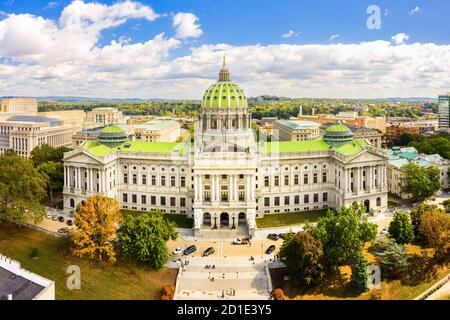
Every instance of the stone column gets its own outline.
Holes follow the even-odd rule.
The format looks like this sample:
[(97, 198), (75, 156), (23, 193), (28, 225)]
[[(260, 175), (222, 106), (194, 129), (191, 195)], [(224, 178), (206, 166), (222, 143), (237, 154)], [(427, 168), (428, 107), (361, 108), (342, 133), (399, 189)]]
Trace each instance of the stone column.
[(200, 175), (198, 177), (198, 200), (201, 204), (203, 201), (203, 177), (204, 176)]
[(198, 176), (196, 173), (194, 176), (194, 197), (195, 201), (198, 201), (199, 199), (198, 181)]
[(229, 201), (235, 201), (236, 199), (234, 197), (234, 187), (235, 189), (234, 181), (234, 177), (236, 176), (232, 175), (229, 178)]

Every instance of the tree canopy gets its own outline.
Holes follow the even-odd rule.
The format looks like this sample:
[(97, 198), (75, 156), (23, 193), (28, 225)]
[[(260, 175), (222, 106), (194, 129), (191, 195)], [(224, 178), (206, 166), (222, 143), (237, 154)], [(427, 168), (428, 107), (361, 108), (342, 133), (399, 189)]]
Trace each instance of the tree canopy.
[(430, 246), (435, 249), (435, 256), (440, 258), (443, 257), (449, 258), (450, 242), (450, 215), (445, 213), (441, 211), (442, 212), (427, 212), (423, 215), (421, 223), (419, 227), (419, 231), (421, 236), (426, 242)]
[(76, 227), (71, 235), (72, 247), (72, 251), (76, 256), (83, 257), (87, 257), (93, 260), (114, 262), (116, 259), (116, 253), (112, 242), (116, 236), (117, 227), (122, 223), (122, 217), (120, 213), (118, 202), (114, 199), (99, 195), (87, 197), (85, 202), (80, 205), (78, 210), (74, 214), (75, 221), (74, 223)]
[(358, 292), (364, 292), (368, 291), (368, 280), (369, 276), (368, 267), (368, 261), (363, 255), (359, 254), (352, 260), (351, 267), (351, 277), (350, 282), (351, 286), (358, 290)]
[(412, 162), (405, 165), (401, 169), (401, 189), (403, 193), (407, 194), (411, 194), (414, 198), (419, 199), (423, 199), (434, 195), (441, 187), (440, 169), (435, 166), (422, 167)]
[(372, 246), (371, 251), (375, 257), (376, 257), (380, 264), (381, 270), (389, 275), (395, 275), (399, 273), (403, 268), (407, 266), (407, 262), (408, 256), (406, 249), (403, 245), (399, 245), (395, 240), (391, 239), (385, 239), (377, 242)]
[(389, 230), (388, 230), (390, 237), (394, 238), (398, 244), (406, 244), (412, 242), (414, 239), (414, 228), (411, 222), (410, 215), (402, 211), (397, 211), (394, 216), (394, 217), (389, 226)]
[(8, 149), (0, 158), (0, 217), (10, 222), (14, 222), (21, 225), (31, 218), (35, 222), (39, 222), (45, 215), (45, 208), (40, 204), (45, 196), (45, 188), (47, 181), (47, 177), (36, 169), (31, 161), (16, 154)]
[(150, 267), (158, 269), (162, 268), (167, 261), (169, 255), (167, 245), (167, 241), (171, 239), (175, 240), (178, 236), (175, 223), (165, 219), (162, 213), (158, 212), (145, 213), (136, 217), (131, 215), (127, 215), (123, 224), (118, 231), (117, 235), (121, 250), (123, 254), (134, 258), (149, 265)]
[(334, 269), (355, 257), (362, 252), (365, 243), (371, 241), (375, 240), (377, 232), (377, 226), (367, 221), (366, 208), (362, 205), (354, 205), (349, 207), (341, 207), (338, 213), (329, 210), (326, 216), (320, 219), (316, 226), (307, 225), (306, 229), (310, 231), (314, 237), (322, 242), (325, 257), (329, 266)]
[(30, 154), (30, 158), (33, 162), (36, 167), (44, 163), (51, 162), (59, 162), (63, 159), (64, 153), (69, 151), (72, 149), (65, 147), (60, 147), (56, 148), (51, 146), (47, 144), (43, 144), (43, 145), (35, 147)]

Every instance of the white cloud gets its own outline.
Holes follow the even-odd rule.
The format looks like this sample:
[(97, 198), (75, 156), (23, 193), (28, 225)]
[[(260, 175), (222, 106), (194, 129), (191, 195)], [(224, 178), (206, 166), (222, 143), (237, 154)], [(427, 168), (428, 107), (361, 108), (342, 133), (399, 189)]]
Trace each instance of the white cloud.
[(410, 36), (405, 33), (400, 33), (392, 37), (391, 40), (394, 44), (399, 45), (404, 44), (408, 39), (409, 41)]
[(50, 9), (55, 8), (60, 5), (60, 1), (59, 0), (57, 1), (52, 1), (48, 2), (45, 8), (46, 9)]
[(195, 38), (199, 38), (203, 33), (201, 27), (198, 23), (199, 20), (197, 16), (191, 13), (184, 12), (180, 12), (173, 16), (173, 26), (176, 30), (176, 37), (180, 39)]
[(414, 15), (420, 11), (421, 10), (420, 7), (416, 6), (414, 9), (409, 12), (409, 15)]
[(390, 10), (386, 9), (385, 8), (384, 16), (389, 16), (391, 14)]
[(334, 35), (330, 36), (329, 41), (332, 41), (340, 37), (340, 35), (338, 34), (332, 34)]
[(292, 30), (289, 30), (288, 32), (282, 35), (282, 38), (289, 38), (298, 36), (301, 32), (296, 32)]

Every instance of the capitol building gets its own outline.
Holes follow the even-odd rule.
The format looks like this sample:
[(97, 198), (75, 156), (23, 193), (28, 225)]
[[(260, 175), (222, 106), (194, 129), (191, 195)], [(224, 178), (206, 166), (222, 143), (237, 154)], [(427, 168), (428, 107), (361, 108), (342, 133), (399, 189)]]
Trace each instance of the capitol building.
[(305, 141), (258, 141), (251, 126), (252, 120), (243, 90), (230, 79), (230, 74), (224, 62), (217, 81), (209, 87), (203, 97), (199, 120), (196, 125), (194, 144), (189, 137), (183, 142), (163, 142), (131, 141), (125, 131), (118, 126), (113, 125), (105, 127), (98, 135), (96, 140), (87, 141), (64, 156), (64, 211), (73, 212), (78, 204), (91, 195), (100, 194), (117, 199), (121, 209), (140, 211), (158, 210), (168, 214), (182, 214), (194, 219), (194, 234), (198, 237), (219, 234), (253, 234), (256, 228), (256, 220), (270, 214), (311, 211), (327, 208), (337, 209), (356, 203), (363, 203), (369, 212), (376, 215), (387, 210), (387, 156), (382, 150), (371, 146), (366, 140), (354, 139), (352, 131), (342, 123), (336, 123), (328, 127), (321, 136)]

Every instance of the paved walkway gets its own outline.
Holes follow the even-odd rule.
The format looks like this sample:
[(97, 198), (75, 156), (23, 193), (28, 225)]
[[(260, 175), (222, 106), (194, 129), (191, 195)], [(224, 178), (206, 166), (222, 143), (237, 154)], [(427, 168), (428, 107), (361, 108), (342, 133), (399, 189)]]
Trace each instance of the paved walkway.
[[(209, 257), (205, 258), (197, 257), (182, 258), (183, 266), (180, 270), (177, 286), (177, 290), (174, 300), (188, 300), (192, 299), (221, 300), (265, 300), (270, 299), (270, 288), (265, 259), (255, 257), (253, 261), (248, 257)], [(215, 268), (204, 268), (208, 265)]]

